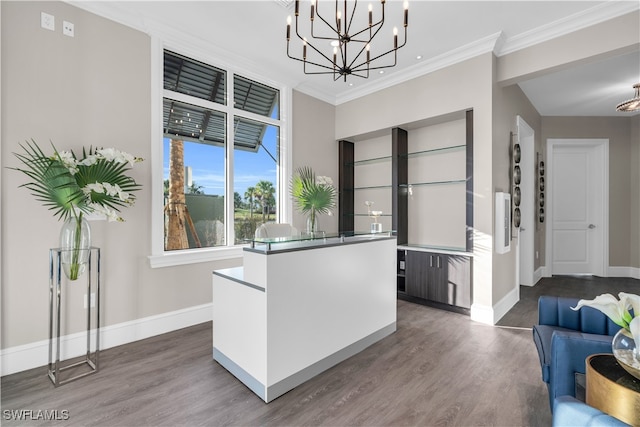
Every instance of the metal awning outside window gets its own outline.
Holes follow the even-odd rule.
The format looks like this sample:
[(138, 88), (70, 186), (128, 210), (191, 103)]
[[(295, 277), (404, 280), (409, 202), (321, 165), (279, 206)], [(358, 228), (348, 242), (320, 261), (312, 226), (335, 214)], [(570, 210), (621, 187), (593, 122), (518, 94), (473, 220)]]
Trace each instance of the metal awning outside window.
[[(224, 147), (226, 131), (225, 113), (195, 105), (165, 98), (163, 104), (163, 125), (165, 138), (178, 138), (189, 141)], [(223, 105), (226, 98), (226, 72), (217, 68), (165, 50), (164, 59), (164, 88), (170, 90)], [(270, 87), (236, 75), (234, 79), (234, 108), (267, 117), (279, 118), (279, 91)], [(257, 151), (265, 134), (268, 124), (239, 117), (234, 117), (234, 138), (235, 148), (251, 151)]]

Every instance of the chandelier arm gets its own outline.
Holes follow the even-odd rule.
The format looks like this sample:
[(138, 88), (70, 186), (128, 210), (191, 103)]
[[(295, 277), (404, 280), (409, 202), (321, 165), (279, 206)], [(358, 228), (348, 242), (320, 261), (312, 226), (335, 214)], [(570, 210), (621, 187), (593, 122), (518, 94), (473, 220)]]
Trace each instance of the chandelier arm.
[[(356, 8), (357, 10), (357, 0), (354, 0), (354, 5), (347, 25), (346, 17), (347, 15), (347, 3), (345, 0), (344, 5), (345, 25), (345, 34), (349, 34), (353, 20), (355, 13)], [(336, 4), (337, 2), (339, 0), (336, 0)]]
[[(375, 32), (377, 35), (377, 33), (382, 27), (383, 21), (381, 20), (370, 27), (368, 26), (365, 28), (357, 32), (350, 36), (352, 42), (353, 41), (361, 41), (359, 40), (354, 40), (354, 38), (370, 29), (376, 28)], [(374, 35), (371, 39), (375, 37), (375, 33)]]
[[(333, 60), (331, 59), (327, 56), (321, 51), (307, 41), (307, 46), (309, 46), (320, 55), (326, 59), (326, 60), (332, 64), (334, 64)], [(330, 67), (324, 66), (326, 67), (324, 68), (332, 68)], [(308, 60), (307, 62), (309, 62)]]
[[(360, 67), (368, 62), (369, 64), (375, 60), (393, 51), (398, 49), (404, 45), (400, 46), (382, 54), (368, 60), (356, 66), (352, 66), (360, 56), (365, 50), (367, 45), (371, 43), (378, 33), (382, 27), (380, 25), (370, 37), (368, 41), (364, 40), (350, 40), (357, 42), (365, 43), (359, 53), (353, 59), (349, 65), (352, 69), (356, 69)], [(405, 28), (405, 45), (406, 43), (406, 26)]]
[[(301, 59), (291, 55), (289, 52), (289, 44), (287, 47), (287, 56), (291, 59), (302, 62), (306, 64), (310, 64), (316, 66), (327, 69), (332, 70), (331, 72), (326, 72), (321, 74), (326, 74), (331, 73), (333, 72), (333, 67), (331, 67), (311, 61), (303, 59)], [(316, 73), (306, 72), (305, 70), (305, 74), (319, 74), (321, 73)], [(332, 64), (332, 61), (328, 61), (331, 62)]]
[[(339, 39), (329, 37), (317, 36), (316, 37), (313, 33), (314, 24), (313, 26), (314, 21), (311, 21), (311, 38), (322, 40), (337, 40)], [(300, 40), (305, 41), (305, 38), (299, 33), (298, 16), (299, 15), (296, 15), (295, 28), (296, 35)], [(321, 16), (320, 18), (328, 25), (329, 25)], [(335, 33), (335, 29), (334, 29), (330, 27), (331, 28)], [(316, 10), (316, 14), (317, 16), (317, 12)]]
[[(366, 67), (370, 70), (375, 70), (394, 67), (397, 63), (397, 51), (401, 46), (396, 49), (392, 49), (369, 60), (369, 64), (374, 61), (387, 55), (393, 52), (394, 54), (394, 60), (393, 64), (381, 66), (371, 67)], [(352, 68), (352, 71), (361, 71), (361, 67), (368, 63), (365, 61)]]
[[(382, 27), (380, 25), (370, 37), (368, 41), (366, 40), (353, 40), (353, 39), (350, 41), (364, 43), (363, 47), (362, 48), (359, 53), (355, 56), (349, 65), (351, 67), (365, 50), (367, 45), (371, 43), (372, 41), (376, 36)], [(374, 60), (377, 58), (369, 59), (369, 63)], [(406, 42), (406, 35), (405, 37), (405, 44)]]
[[(320, 3), (316, 2), (316, 6), (315, 15), (319, 18), (334, 32), (340, 37), (340, 34), (339, 29), (337, 30), (326, 20), (325, 20), (323, 16), (320, 15), (319, 10), (319, 4)], [(315, 38), (322, 39), (322, 37), (318, 37), (314, 36), (312, 31), (312, 37)], [(313, 20), (311, 24), (312, 30), (313, 28)], [(332, 40), (334, 39), (324, 37), (326, 38), (323, 39), (328, 39)]]

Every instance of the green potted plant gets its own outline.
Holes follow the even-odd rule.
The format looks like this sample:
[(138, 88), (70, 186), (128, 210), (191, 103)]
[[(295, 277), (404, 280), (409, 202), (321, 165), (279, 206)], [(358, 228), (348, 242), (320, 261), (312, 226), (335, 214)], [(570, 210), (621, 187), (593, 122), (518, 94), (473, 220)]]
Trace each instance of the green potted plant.
[(330, 214), (336, 205), (336, 198), (337, 192), (334, 186), (331, 178), (324, 176), (316, 176), (312, 169), (306, 165), (296, 170), (291, 182), (291, 193), (294, 199), (296, 207), (301, 213), (307, 216), (307, 232), (311, 234), (317, 231), (317, 214)]
[(130, 154), (111, 148), (82, 148), (82, 157), (78, 158), (73, 151), (58, 151), (52, 143), (53, 154), (47, 156), (33, 140), (21, 146), (23, 153), (14, 153), (24, 166), (20, 168), (11, 168), (27, 175), (32, 180), (20, 186), (30, 190), (32, 195), (53, 213), (55, 217), (64, 221), (60, 237), (60, 246), (63, 268), (68, 278), (73, 281), (84, 271), (90, 248), (90, 229), (84, 215), (94, 213), (104, 215), (111, 221), (124, 221), (118, 214), (120, 207), (133, 205), (135, 198), (134, 192), (142, 187), (126, 174), (134, 164), (143, 160)]

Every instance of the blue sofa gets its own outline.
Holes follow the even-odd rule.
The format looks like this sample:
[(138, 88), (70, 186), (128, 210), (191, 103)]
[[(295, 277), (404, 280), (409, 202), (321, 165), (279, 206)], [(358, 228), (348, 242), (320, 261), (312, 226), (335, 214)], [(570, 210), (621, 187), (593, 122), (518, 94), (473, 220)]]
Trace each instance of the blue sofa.
[(555, 399), (552, 423), (553, 427), (597, 426), (620, 427), (629, 425), (592, 407), (570, 396), (562, 396)]
[(549, 394), (550, 407), (553, 412), (554, 401), (557, 397), (566, 395), (575, 397), (575, 373), (585, 373), (585, 360), (589, 355), (597, 353), (612, 353), (611, 345), (613, 336), (621, 328), (601, 312), (590, 307), (584, 307), (577, 311), (570, 309), (578, 304), (579, 299), (548, 296), (540, 296), (538, 303), (538, 324), (533, 327), (533, 337), (539, 356), (542, 372), (542, 380), (547, 383)]

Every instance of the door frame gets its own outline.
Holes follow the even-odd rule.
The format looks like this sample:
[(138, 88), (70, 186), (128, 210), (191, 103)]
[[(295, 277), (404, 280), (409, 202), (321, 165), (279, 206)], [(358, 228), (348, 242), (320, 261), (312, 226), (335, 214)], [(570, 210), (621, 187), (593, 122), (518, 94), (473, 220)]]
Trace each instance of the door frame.
[(602, 235), (602, 259), (598, 261), (600, 271), (593, 274), (603, 277), (608, 277), (609, 263), (609, 139), (605, 138), (548, 138), (547, 143), (546, 168), (547, 173), (546, 186), (546, 205), (545, 260), (547, 276), (553, 276), (553, 222), (554, 218), (553, 195), (553, 169), (554, 149), (557, 147), (570, 148), (576, 146), (589, 146), (595, 148), (599, 147), (603, 150), (600, 159), (603, 173), (601, 185), (602, 185), (603, 202), (601, 208), (601, 213), (603, 220), (603, 224), (600, 228)]
[[(519, 285), (530, 286), (534, 286), (535, 254), (535, 235), (536, 231), (535, 222), (535, 173), (536, 162), (535, 153), (535, 132), (531, 126), (519, 115), (516, 118), (517, 140), (520, 145), (522, 154), (521, 161), (521, 166), (527, 165), (522, 169), (523, 177), (522, 181), (526, 186), (522, 185), (522, 198), (523, 202), (522, 207), (530, 206), (530, 210), (521, 209), (523, 221), (517, 232), (518, 236), (516, 248), (516, 281)], [(522, 261), (522, 256), (530, 253), (531, 259)], [(524, 225), (524, 232), (521, 230)], [(527, 203), (524, 202), (527, 197)]]

